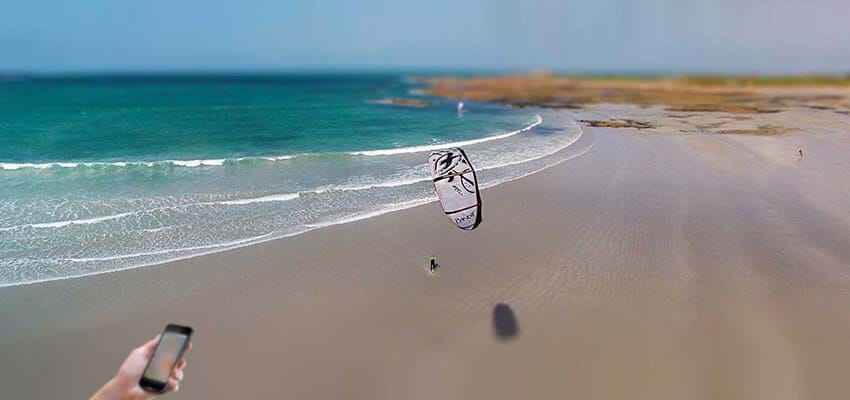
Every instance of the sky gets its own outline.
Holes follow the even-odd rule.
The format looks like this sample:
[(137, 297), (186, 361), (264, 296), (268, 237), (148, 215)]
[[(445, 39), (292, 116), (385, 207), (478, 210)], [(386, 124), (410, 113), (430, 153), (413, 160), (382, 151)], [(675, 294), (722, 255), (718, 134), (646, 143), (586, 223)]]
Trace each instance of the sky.
[(278, 0), (274, 1), (164, 0), (126, 1), (104, 0), (32, 0), (7, 3), (0, 15), (0, 71), (37, 72), (311, 70), (481, 70), (504, 71), (549, 70), (580, 73), (716, 73), (850, 73), (850, 0), (591, 0), (581, 1), (525, 0), (435, 0), (421, 1), (385, 0)]

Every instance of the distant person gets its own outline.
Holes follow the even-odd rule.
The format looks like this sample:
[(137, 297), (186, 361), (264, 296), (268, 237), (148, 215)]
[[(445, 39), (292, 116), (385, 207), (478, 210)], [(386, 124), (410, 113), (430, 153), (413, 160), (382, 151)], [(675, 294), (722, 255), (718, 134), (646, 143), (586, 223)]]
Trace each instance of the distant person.
[[(133, 350), (121, 365), (116, 375), (93, 395), (90, 400), (123, 400), (127, 399), (138, 400), (153, 399), (161, 394), (146, 391), (140, 387), (139, 382), (157, 346), (159, 335), (143, 345)], [(186, 364), (186, 360), (181, 358), (168, 381), (167, 388), (164, 393), (175, 392), (179, 390), (179, 385), (184, 376), (183, 369)], [(186, 349), (191, 349), (191, 342)]]
[(803, 153), (802, 149), (799, 149), (798, 152), (800, 157), (803, 157)]
[(437, 264), (437, 260), (435, 256), (431, 256), (430, 259), (430, 272), (433, 273), (439, 268), (439, 265)]

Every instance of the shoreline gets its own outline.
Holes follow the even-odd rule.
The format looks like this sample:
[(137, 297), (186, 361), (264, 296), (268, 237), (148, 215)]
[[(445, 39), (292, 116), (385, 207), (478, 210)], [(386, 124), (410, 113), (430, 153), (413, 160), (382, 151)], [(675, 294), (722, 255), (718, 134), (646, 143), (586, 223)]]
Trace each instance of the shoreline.
[[(304, 230), (278, 235), (273, 232), (263, 235), (221, 244), (207, 245), (177, 249), (164, 249), (142, 254), (130, 254), (105, 258), (102, 260), (117, 259), (207, 249), (214, 249), (209, 251), (131, 266), (76, 275), (7, 284), (0, 283), (0, 289), (11, 287), (42, 284), (47, 282), (86, 278), (92, 276), (122, 272), (140, 268), (158, 267), (171, 262), (189, 259), (278, 240), (282, 240), (332, 226), (346, 224), (424, 205), (436, 201), (436, 196), (423, 199), (417, 199), (397, 204), (377, 210), (360, 213), (334, 221), (312, 225), (306, 225)], [(368, 157), (390, 154), (428, 152), (435, 149), (465, 145), (477, 144), (507, 138), (533, 129), (544, 122), (541, 114), (536, 114), (536, 121), (520, 129), (505, 133), (465, 141), (431, 145), (414, 146), (398, 149), (349, 152), (344, 154)], [(488, 188), (523, 178), (570, 159), (575, 156), (570, 156), (532, 172), (490, 185), (482, 185), (482, 189)], [(533, 161), (552, 156), (564, 151), (582, 136), (581, 133), (578, 138), (552, 153), (547, 153), (525, 161), (505, 164), (496, 168), (501, 168)], [(51, 223), (33, 224), (31, 226), (62, 224), (73, 224), (72, 220)], [(112, 219), (116, 216), (104, 216), (89, 219), (98, 221)], [(0, 228), (1, 231), (16, 228)], [(68, 262), (78, 262), (74, 258)], [(290, 159), (297, 156), (284, 156)], [(223, 165), (222, 161), (214, 166)], [(148, 165), (152, 162), (140, 162)], [(197, 165), (209, 165), (202, 162)], [(50, 166), (59, 164), (50, 162)], [(81, 163), (88, 166), (93, 163)], [(492, 167), (481, 170), (496, 169)]]
[[(708, 388), (725, 398), (844, 398), (850, 394), (844, 375), (850, 368), (850, 350), (843, 345), (850, 334), (849, 250), (843, 238), (850, 237), (850, 188), (833, 184), (850, 178), (844, 160), (850, 149), (847, 132), (797, 132), (775, 137), (649, 134), (633, 129), (589, 128), (580, 140), (595, 143), (588, 153), (526, 177), (484, 190), (484, 224), (470, 233), (452, 227), (436, 202), (278, 240), (120, 273), (0, 289), (0, 352), (11, 369), (0, 377), (0, 385), (11, 398), (84, 398), (111, 376), (129, 349), (157, 334), (167, 322), (182, 322), (197, 329), (180, 398), (506, 398), (555, 396), (621, 398), (641, 388), (638, 398), (683, 398)], [(513, 312), (516, 328), (512, 337), (500, 337), (497, 330), (500, 304)], [(427, 257), (436, 254), (442, 267), (434, 276), (427, 273)], [(799, 146), (811, 154), (799, 160), (792, 156)], [(49, 375), (52, 385), (38, 385)]]

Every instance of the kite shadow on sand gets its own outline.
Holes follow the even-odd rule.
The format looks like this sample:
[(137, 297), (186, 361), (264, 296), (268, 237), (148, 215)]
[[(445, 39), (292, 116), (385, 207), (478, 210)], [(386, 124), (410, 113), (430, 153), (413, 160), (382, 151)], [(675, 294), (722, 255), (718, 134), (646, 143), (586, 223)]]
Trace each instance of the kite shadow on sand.
[(497, 339), (504, 341), (514, 339), (519, 333), (519, 326), (513, 311), (509, 306), (503, 303), (498, 303), (493, 310), (493, 328)]

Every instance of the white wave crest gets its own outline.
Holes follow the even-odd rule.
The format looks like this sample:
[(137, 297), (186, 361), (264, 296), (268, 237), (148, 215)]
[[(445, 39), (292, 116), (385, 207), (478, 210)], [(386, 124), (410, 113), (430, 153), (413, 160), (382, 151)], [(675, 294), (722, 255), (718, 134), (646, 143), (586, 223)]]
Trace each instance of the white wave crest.
[(544, 121), (538, 113), (536, 116), (537, 120), (533, 123), (521, 129), (502, 134), (481, 138), (462, 141), (429, 145), (425, 145), (388, 149), (350, 152), (347, 154), (359, 156), (377, 156), (424, 152), (436, 150), (452, 147), (458, 147), (465, 146), (497, 140), (504, 139), (529, 130), (541, 124)]
[[(94, 224), (110, 220), (122, 218), (134, 214), (131, 212), (117, 214), (84, 219), (63, 221), (47, 223), (41, 223), (26, 225), (23, 226), (34, 228), (59, 228), (72, 225), (85, 225)], [(1, 230), (10, 230), (18, 227), (11, 227), (9, 228), (2, 228)]]
[(189, 167), (206, 166), (219, 166), (223, 165), (226, 160), (224, 159), (210, 159), (208, 160), (189, 160), (185, 161), (181, 160), (171, 160), (170, 163), (177, 166)]
[(293, 194), (282, 194), (272, 195), (254, 198), (244, 199), (225, 201), (215, 202), (215, 204), (228, 205), (243, 205), (256, 203), (275, 202), (287, 201), (295, 199), (301, 195), (298, 193)]
[(290, 160), (296, 157), (295, 155), (282, 155), (280, 156), (242, 157), (230, 159), (213, 159), (179, 160), (141, 161), (94, 162), (58, 162), (36, 163), (0, 163), (0, 170), (38, 169), (61, 168), (96, 167), (121, 167), (136, 166), (153, 167), (159, 165), (170, 165), (180, 167), (221, 166), (229, 161), (238, 162), (249, 160), (256, 160), (275, 161)]

